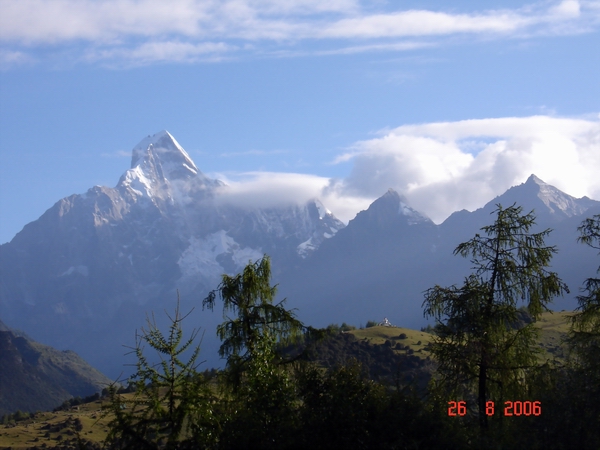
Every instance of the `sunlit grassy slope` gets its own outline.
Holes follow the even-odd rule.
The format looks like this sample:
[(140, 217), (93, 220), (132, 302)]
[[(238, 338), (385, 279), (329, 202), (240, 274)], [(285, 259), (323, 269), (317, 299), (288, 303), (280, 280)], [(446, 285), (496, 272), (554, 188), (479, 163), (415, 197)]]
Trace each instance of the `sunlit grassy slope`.
[(67, 445), (73, 448), (78, 448), (77, 441), (79, 440), (97, 444), (101, 446), (108, 432), (107, 425), (110, 419), (101, 417), (101, 410), (102, 402), (99, 400), (73, 407), (67, 411), (37, 413), (31, 418), (8, 425), (0, 425), (0, 448), (26, 449), (36, 447), (41, 448), (43, 444), (49, 448)]
[(371, 344), (378, 345), (384, 344), (388, 340), (392, 342), (392, 349), (398, 343), (402, 344), (405, 348), (397, 351), (403, 353), (412, 351), (411, 353), (423, 359), (430, 355), (425, 346), (431, 342), (433, 336), (428, 333), (400, 327), (393, 327), (377, 326), (368, 328), (350, 331), (357, 339), (367, 339)]
[[(425, 332), (399, 327), (391, 327), (378, 326), (368, 328), (355, 330), (348, 332), (360, 339), (367, 339), (370, 343), (378, 345), (383, 344), (387, 339), (393, 344), (400, 343), (409, 348), (400, 352), (414, 351), (414, 355), (424, 358), (430, 355), (427, 349), (427, 345), (433, 340), (433, 335)], [(563, 342), (567, 335), (569, 323), (568, 316), (572, 315), (572, 312), (549, 312), (543, 313), (541, 318), (536, 322), (536, 326), (541, 330), (540, 337), (540, 346), (548, 353), (541, 356), (544, 359), (555, 357), (561, 359), (565, 357), (565, 352), (566, 348)], [(403, 333), (406, 337), (400, 338)]]
[(541, 329), (540, 338), (540, 346), (547, 351), (546, 359), (553, 356), (560, 360), (566, 356), (566, 346), (564, 341), (567, 336), (569, 325), (569, 317), (574, 313), (570, 311), (561, 311), (563, 312), (544, 313), (541, 318), (535, 325)]

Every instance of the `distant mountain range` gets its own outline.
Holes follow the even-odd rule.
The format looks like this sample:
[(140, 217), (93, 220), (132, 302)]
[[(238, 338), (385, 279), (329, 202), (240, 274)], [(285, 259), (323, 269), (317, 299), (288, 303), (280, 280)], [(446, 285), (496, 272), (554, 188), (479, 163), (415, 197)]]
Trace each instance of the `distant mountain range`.
[(388, 317), (396, 324), (417, 329), (424, 324), (421, 307), (424, 290), (433, 286), (460, 283), (469, 270), (469, 261), (451, 255), (454, 248), (494, 219), (490, 214), (498, 202), (505, 206), (515, 203), (536, 212), (539, 228), (554, 228), (549, 243), (559, 246), (552, 268), (571, 286), (572, 294), (554, 303), (557, 309), (573, 309), (578, 288), (586, 277), (592, 276), (599, 263), (594, 252), (576, 242), (576, 228), (584, 218), (600, 212), (600, 202), (587, 198), (576, 199), (532, 176), (522, 185), (514, 187), (479, 210), (455, 212), (440, 226), (410, 207), (407, 200), (391, 189), (345, 226), (317, 199), (301, 205), (293, 203), (267, 208), (234, 205), (222, 200), (229, 186), (204, 175), (168, 131), (164, 131), (141, 141), (133, 150), (131, 165), (114, 188), (95, 186), (83, 194), (61, 199), (37, 220), (26, 225), (10, 242), (0, 246), (0, 317), (9, 325), (24, 330), (38, 340), (61, 349), (73, 349), (113, 378), (122, 371), (124, 345), (133, 345), (135, 329), (142, 326), (147, 311), (173, 310), (178, 289), (185, 308), (196, 307), (188, 327), (204, 327), (203, 354), (209, 365), (217, 365), (215, 327), (222, 315), (200, 310), (201, 300), (218, 285), (222, 273), (233, 274), (266, 253), (273, 258), (274, 282), (279, 283), (279, 291), (305, 322), (316, 326), (345, 322), (357, 324)]
[(101, 391), (112, 381), (90, 366), (85, 361), (72, 351), (59, 351), (31, 340), (24, 334), (9, 328), (0, 321), (0, 415), (11, 413), (16, 411), (31, 412), (49, 410), (58, 406), (67, 399), (78, 396), (85, 397)]
[(524, 212), (534, 211), (538, 220), (534, 231), (552, 228), (552, 232), (546, 243), (557, 246), (558, 252), (552, 261), (552, 267), (571, 288), (571, 294), (555, 300), (553, 309), (575, 309), (575, 298), (584, 279), (593, 275), (600, 262), (593, 249), (576, 243), (577, 227), (584, 218), (600, 213), (600, 202), (585, 197), (576, 199), (545, 183), (532, 174), (524, 184), (513, 187), (478, 210), (471, 212), (465, 210), (454, 213), (438, 226), (408, 206), (402, 196), (390, 190), (354, 219), (293, 272), (288, 272), (281, 282), (281, 293), (295, 300), (291, 303), (300, 309), (302, 318), (319, 327), (333, 321), (357, 324), (389, 317), (394, 323), (417, 329), (424, 324), (422, 311), (423, 291), (437, 284), (443, 286), (461, 283), (470, 270), (470, 260), (452, 255), (457, 245), (470, 239), (484, 226), (493, 222), (494, 218), (491, 214), (500, 204), (506, 207), (515, 203), (523, 207)]

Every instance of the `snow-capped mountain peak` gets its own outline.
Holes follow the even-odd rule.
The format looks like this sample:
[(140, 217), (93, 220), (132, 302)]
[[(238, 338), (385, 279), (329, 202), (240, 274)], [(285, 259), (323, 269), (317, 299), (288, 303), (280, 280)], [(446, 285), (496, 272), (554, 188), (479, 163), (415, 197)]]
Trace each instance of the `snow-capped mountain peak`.
[(193, 161), (187, 153), (168, 131), (164, 130), (145, 138), (133, 148), (132, 155), (131, 168), (140, 167), (146, 175), (153, 175), (153, 172), (157, 172), (162, 178), (170, 180), (188, 178), (198, 175), (200, 172)]
[(223, 183), (207, 178), (197, 167), (188, 154), (168, 131), (164, 130), (153, 135), (142, 139), (132, 150), (131, 168), (124, 173), (116, 187), (129, 196), (150, 198), (155, 203), (159, 198), (172, 204), (190, 201), (190, 197), (203, 197), (209, 194), (211, 188)]

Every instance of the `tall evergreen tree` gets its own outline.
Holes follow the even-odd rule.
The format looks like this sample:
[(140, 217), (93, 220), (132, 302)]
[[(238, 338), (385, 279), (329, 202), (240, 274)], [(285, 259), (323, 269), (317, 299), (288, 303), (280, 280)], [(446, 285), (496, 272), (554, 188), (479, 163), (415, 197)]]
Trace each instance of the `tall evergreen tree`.
[(295, 410), (294, 406), (295, 394), (289, 371), (281, 363), (284, 359), (276, 352), (278, 343), (300, 336), (305, 326), (295, 318), (294, 313), (284, 307), (285, 299), (275, 304), (276, 286), (270, 286), (271, 273), (269, 257), (265, 255), (261, 260), (248, 264), (241, 273), (234, 276), (224, 274), (217, 290), (211, 292), (203, 302), (203, 306), (213, 309), (218, 295), (223, 301), (223, 316), (225, 321), (217, 327), (217, 333), (222, 342), (219, 351), (220, 355), (227, 358), (227, 380), (233, 394), (231, 402), (231, 414), (224, 426), (221, 444), (223, 448), (289, 448), (294, 424)]
[(430, 348), (439, 363), (439, 385), (452, 394), (463, 394), (468, 398), (477, 397), (479, 427), (484, 431), (489, 426), (485, 403), (492, 398), (499, 410), (505, 399), (524, 399), (528, 371), (537, 365), (536, 331), (532, 323), (524, 325), (519, 321), (518, 303), (524, 302), (528, 312), (535, 321), (555, 297), (569, 290), (556, 274), (547, 270), (556, 247), (545, 245), (545, 239), (550, 232), (549, 228), (536, 234), (529, 231), (535, 223), (533, 212), (522, 214), (522, 208), (514, 205), (507, 208), (497, 205), (494, 224), (482, 228), (483, 235), (477, 234), (470, 241), (459, 244), (453, 254), (471, 258), (473, 272), (461, 286), (441, 287), (436, 285), (425, 292), (424, 311), (425, 317), (435, 317), (441, 331)]
[[(132, 350), (137, 358), (137, 371), (129, 381), (135, 387), (134, 394), (121, 394), (113, 385), (109, 390), (110, 403), (104, 408), (104, 415), (110, 417), (109, 432), (105, 443), (109, 448), (126, 449), (156, 449), (209, 448), (217, 441), (219, 425), (212, 407), (215, 399), (204, 377), (197, 372), (197, 360), (200, 350), (200, 345), (192, 346), (199, 331), (193, 330), (188, 340), (183, 340), (182, 321), (187, 317), (180, 314), (178, 301), (174, 316), (169, 318), (171, 322), (167, 333), (163, 334), (152, 317), (147, 319), (147, 328), (142, 328), (141, 335), (136, 335), (136, 345)], [(160, 355), (160, 364), (153, 364), (144, 353), (144, 344), (148, 345)], [(192, 354), (185, 362), (182, 358), (182, 354), (193, 347)]]
[[(579, 311), (572, 318), (572, 333), (575, 341), (591, 344), (594, 340), (598, 346), (600, 339), (600, 278), (595, 277), (591, 277), (586, 279), (584, 283), (583, 294), (577, 297), (579, 305), (577, 309)], [(578, 241), (588, 245), (593, 248), (600, 250), (600, 213), (583, 221), (578, 228), (580, 234)], [(600, 275), (600, 266), (596, 271)]]
[[(571, 317), (570, 342), (572, 353), (569, 391), (570, 409), (579, 423), (584, 425), (576, 428), (572, 426), (572, 432), (576, 437), (576, 444), (578, 448), (599, 448), (600, 444), (600, 360), (598, 356), (600, 352), (600, 277), (590, 277), (585, 280), (581, 295), (577, 297), (579, 305), (576, 313)], [(578, 241), (600, 251), (600, 213), (583, 221), (578, 230), (580, 234)], [(600, 274), (600, 266), (596, 273)]]
[[(270, 258), (266, 255), (261, 259), (246, 266), (242, 272), (234, 276), (222, 275), (222, 281), (216, 290), (210, 292), (203, 302), (203, 306), (213, 310), (218, 295), (223, 301), (223, 316), (225, 321), (217, 327), (217, 333), (222, 342), (219, 351), (220, 356), (227, 358), (228, 369), (234, 375), (233, 384), (238, 385), (240, 376), (251, 359), (259, 356), (264, 348), (264, 341), (275, 343), (298, 336), (302, 333), (304, 326), (295, 316), (294, 312), (285, 308), (285, 299), (274, 303), (277, 286), (270, 286), (271, 271)], [(233, 318), (228, 316), (229, 311), (235, 314)]]

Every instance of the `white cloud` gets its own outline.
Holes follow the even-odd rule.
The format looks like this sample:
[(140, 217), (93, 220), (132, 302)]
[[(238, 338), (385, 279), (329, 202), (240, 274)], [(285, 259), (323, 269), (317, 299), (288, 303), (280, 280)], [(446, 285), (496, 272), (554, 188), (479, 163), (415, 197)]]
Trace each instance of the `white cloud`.
[(6, 0), (2, 2), (0, 20), (0, 39), (7, 41), (20, 41), (27, 44), (36, 43), (51, 43), (75, 40), (110, 41), (128, 36), (153, 36), (168, 33), (175, 33), (183, 35), (193, 35), (198, 32), (198, 21), (207, 16), (206, 3), (184, 0), (169, 2), (150, 0), (144, 1), (122, 0), (102, 0), (98, 1), (82, 0)]
[(430, 11), (416, 10), (407, 11), (389, 14), (379, 14), (341, 20), (325, 28), (322, 32), (322, 36), (338, 38), (374, 38), (387, 37), (445, 35), (456, 33), (480, 33), (484, 32), (501, 33), (509, 32), (521, 28), (530, 23), (530, 19), (511, 12), (498, 12), (482, 15), (450, 14)]
[(318, 55), (351, 54), (370, 52), (391, 51), (404, 51), (434, 46), (430, 43), (420, 42), (393, 42), (395, 43), (375, 44), (365, 45), (344, 47), (333, 50), (316, 51), (315, 54)]
[(549, 12), (549, 16), (557, 19), (574, 18), (578, 18), (581, 12), (580, 4), (578, 0), (563, 0), (561, 3), (551, 8)]
[(600, 200), (600, 119), (572, 119), (541, 116), (522, 118), (500, 118), (401, 126), (378, 138), (357, 143), (350, 152), (337, 159), (354, 161), (350, 176), (335, 183), (335, 190), (341, 198), (345, 195), (374, 199), (391, 187), (405, 195), (414, 207), (439, 222), (456, 210), (478, 208), (512, 186), (523, 182), (532, 173), (569, 194), (579, 197), (586, 195)]
[[(573, 34), (592, 31), (600, 26), (598, 2), (570, 0), (555, 2), (545, 9), (539, 4), (517, 9), (483, 10), (461, 13), (427, 10), (389, 10), (384, 2), (378, 3), (356, 0), (334, 0), (325, 2), (316, 0), (174, 0), (167, 2), (160, 0), (3, 0), (0, 4), (0, 40), (11, 52), (22, 51), (22, 47), (36, 47), (49, 54), (61, 44), (80, 44), (89, 61), (124, 60), (131, 58), (135, 64), (158, 62), (191, 62), (199, 60), (198, 53), (206, 53), (208, 47), (213, 54), (227, 53), (234, 49), (243, 52), (267, 53), (271, 55), (292, 56), (306, 53), (327, 54), (373, 51), (404, 51), (424, 46), (443, 45), (442, 37), (467, 34), (485, 37), (524, 37), (534, 35)], [(303, 43), (325, 43), (336, 47), (328, 49), (303, 47)]]
[(293, 202), (301, 205), (311, 199), (319, 197), (322, 191), (329, 182), (329, 178), (306, 174), (263, 172), (247, 172), (234, 174), (211, 174), (211, 176), (225, 182), (227, 186), (221, 189), (218, 198), (220, 202), (248, 208), (259, 207), (273, 207)]
[(356, 143), (347, 153), (339, 156), (337, 160), (353, 163), (350, 174), (342, 179), (295, 173), (256, 172), (215, 174), (209, 176), (225, 181), (228, 186), (220, 191), (219, 202), (248, 207), (272, 207), (293, 202), (301, 204), (318, 197), (341, 220), (347, 222), (391, 187), (405, 196), (413, 207), (439, 223), (453, 212), (462, 209), (475, 210), (513, 186), (522, 183), (533, 173), (548, 183), (575, 197), (588, 196), (600, 201), (600, 116), (589, 118), (562, 118), (545, 116), (482, 119), (400, 126), (386, 132), (380, 137)]
[(265, 208), (275, 207), (292, 203), (302, 205), (312, 199), (319, 198), (333, 212), (336, 217), (346, 223), (355, 217), (358, 212), (367, 208), (374, 198), (367, 197), (363, 195), (352, 195), (344, 190), (338, 180), (308, 174), (271, 172), (246, 172), (244, 173), (213, 173), (208, 176), (224, 181), (228, 185), (220, 189), (217, 201), (223, 204), (228, 204), (248, 208), (260, 207)]

